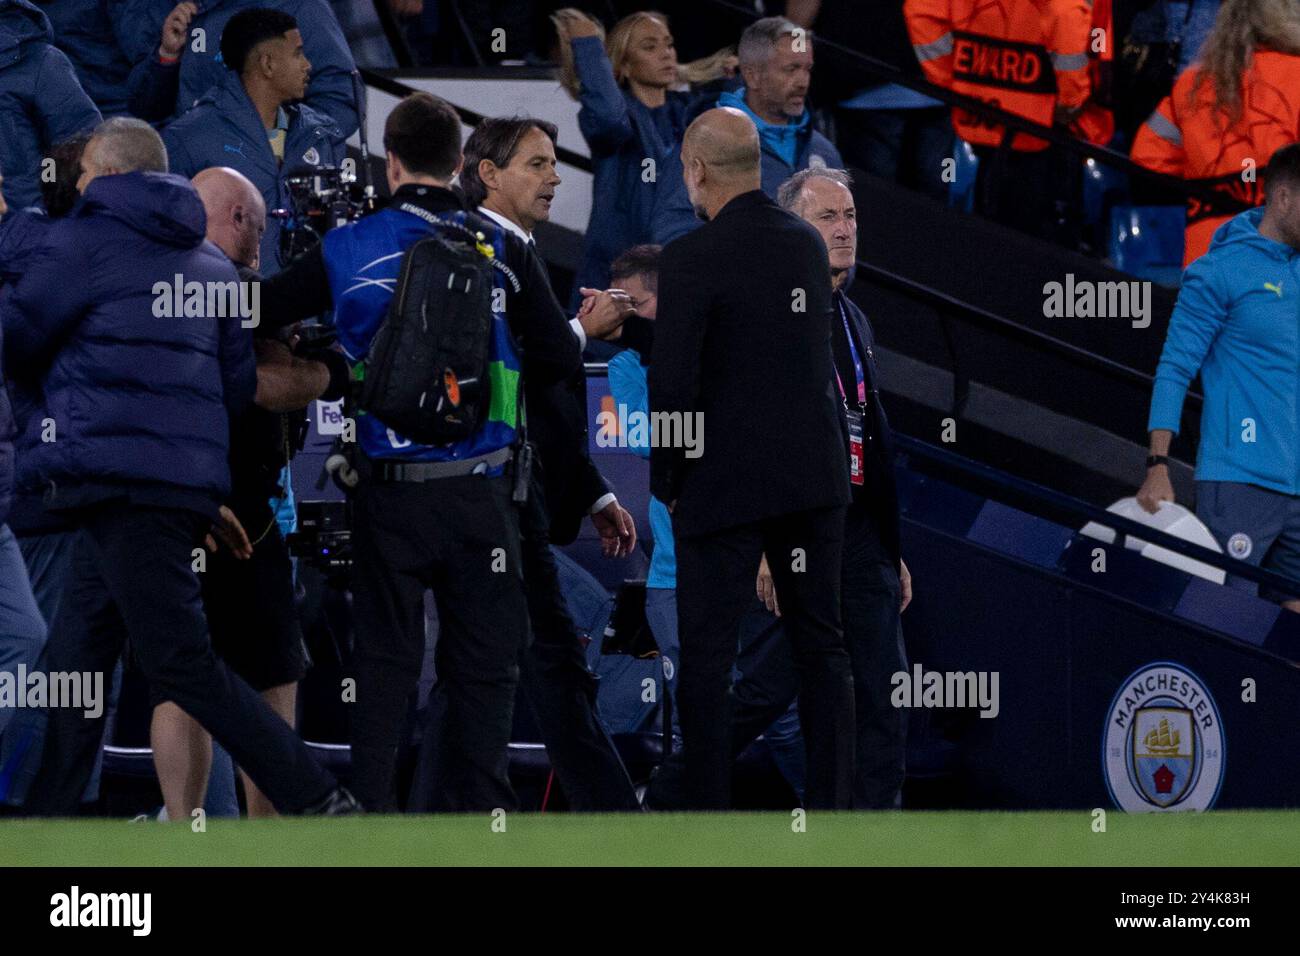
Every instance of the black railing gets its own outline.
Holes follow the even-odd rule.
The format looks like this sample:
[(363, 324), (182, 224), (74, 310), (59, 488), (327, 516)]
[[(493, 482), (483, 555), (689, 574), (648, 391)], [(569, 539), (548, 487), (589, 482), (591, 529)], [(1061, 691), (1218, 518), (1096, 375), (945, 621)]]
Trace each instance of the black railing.
[(1008, 496), (1014, 495), (1017, 501), (1007, 503), (1022, 507), (1026, 501), (1059, 515), (1064, 514), (1076, 519), (1090, 521), (1111, 529), (1119, 535), (1136, 538), (1236, 576), (1290, 595), (1300, 596), (1300, 582), (1275, 572), (1252, 566), (1221, 553), (1184, 540), (1138, 522), (1107, 511), (1103, 508), (977, 462), (910, 436), (895, 434), (895, 442), (899, 451), (965, 476)]

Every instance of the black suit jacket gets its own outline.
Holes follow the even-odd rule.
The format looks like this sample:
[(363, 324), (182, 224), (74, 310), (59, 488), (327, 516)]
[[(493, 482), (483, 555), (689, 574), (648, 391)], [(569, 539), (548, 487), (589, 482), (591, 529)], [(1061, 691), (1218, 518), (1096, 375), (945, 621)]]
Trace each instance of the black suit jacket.
[[(563, 382), (546, 382), (524, 375), (526, 438), (536, 449), (535, 476), (540, 482), (549, 519), (550, 541), (564, 546), (574, 540), (593, 503), (612, 489), (589, 456), (586, 367), (580, 364)], [(567, 319), (548, 282), (539, 282), (539, 296), (546, 303), (544, 307), (562, 322), (566, 335), (572, 336)], [(524, 257), (535, 259), (535, 254), (525, 242), (508, 231), (505, 236), (507, 258)]]
[(571, 543), (576, 537), (584, 518), (594, 502), (612, 489), (590, 457), (587, 428), (587, 389), (585, 371), (581, 368), (566, 381), (548, 386), (532, 386), (524, 379), (528, 439), (537, 449), (536, 469), (541, 480), (550, 526), (551, 542), (561, 545)]
[(859, 307), (842, 291), (835, 291), (833, 301), (837, 308), (842, 305), (859, 346), (864, 347), (866, 354), (863, 362), (867, 388), (867, 431), (873, 437), (864, 452), (864, 484), (852, 488), (855, 506), (866, 508), (879, 534), (883, 546), (896, 565), (900, 559), (899, 505), (895, 473), (892, 432), (880, 399), (878, 377), (873, 354), (874, 336), (869, 320)]
[(845, 423), (832, 369), (830, 339), (832, 308), (830, 275), (825, 244), (813, 228), (756, 190), (734, 198), (712, 221), (667, 245), (661, 261), (657, 326), (648, 376), (651, 412), (701, 413), (704, 422), (702, 455), (688, 459), (684, 448), (651, 448), (651, 491), (664, 502), (677, 502), (673, 522), (682, 535), (699, 534), (808, 509), (845, 505), (850, 501)]

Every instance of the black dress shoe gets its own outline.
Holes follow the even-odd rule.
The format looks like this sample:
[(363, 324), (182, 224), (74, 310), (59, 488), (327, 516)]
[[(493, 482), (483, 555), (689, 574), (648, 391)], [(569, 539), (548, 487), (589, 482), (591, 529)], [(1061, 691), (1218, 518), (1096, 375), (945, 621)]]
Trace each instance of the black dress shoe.
[(331, 816), (348, 815), (364, 813), (364, 809), (359, 802), (345, 787), (339, 786), (329, 793), (323, 800), (304, 809), (301, 815), (314, 815)]

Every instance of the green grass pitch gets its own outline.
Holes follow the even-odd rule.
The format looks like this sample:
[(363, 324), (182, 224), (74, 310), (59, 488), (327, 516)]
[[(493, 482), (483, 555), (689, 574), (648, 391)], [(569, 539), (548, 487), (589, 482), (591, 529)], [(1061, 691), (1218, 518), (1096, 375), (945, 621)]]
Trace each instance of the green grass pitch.
[(1004, 865), (1119, 866), (1132, 865), (1293, 866), (1300, 862), (1300, 811), (1226, 811), (1201, 814), (1129, 815), (1108, 811), (1105, 833), (1094, 832), (1091, 812), (1009, 812), (809, 813), (802, 833), (795, 831), (790, 813), (588, 815), (512, 813), (494, 822), (490, 816), (365, 816), (330, 819), (286, 819), (266, 821), (210, 821), (204, 833), (183, 824), (130, 823), (114, 820), (0, 820), (0, 866), (509, 865)]

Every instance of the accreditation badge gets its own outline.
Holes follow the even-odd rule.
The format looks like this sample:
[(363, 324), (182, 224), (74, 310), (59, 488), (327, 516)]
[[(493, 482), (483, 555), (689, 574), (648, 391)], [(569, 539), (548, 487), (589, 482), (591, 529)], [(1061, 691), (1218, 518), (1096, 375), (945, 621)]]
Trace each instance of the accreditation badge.
[(864, 486), (864, 415), (862, 409), (848, 408), (846, 414), (849, 432), (849, 445), (850, 475), (851, 483), (856, 486)]

